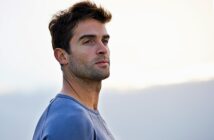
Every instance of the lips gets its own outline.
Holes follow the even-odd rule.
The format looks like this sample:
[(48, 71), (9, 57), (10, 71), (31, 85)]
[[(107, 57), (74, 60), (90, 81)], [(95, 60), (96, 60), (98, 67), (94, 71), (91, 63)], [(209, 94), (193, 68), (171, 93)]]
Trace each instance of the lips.
[(105, 64), (105, 63), (109, 64), (109, 61), (107, 60), (102, 60), (95, 63), (98, 64)]
[(99, 66), (100, 67), (104, 68), (108, 67), (110, 63), (109, 60), (100, 60), (95, 63), (95, 64)]

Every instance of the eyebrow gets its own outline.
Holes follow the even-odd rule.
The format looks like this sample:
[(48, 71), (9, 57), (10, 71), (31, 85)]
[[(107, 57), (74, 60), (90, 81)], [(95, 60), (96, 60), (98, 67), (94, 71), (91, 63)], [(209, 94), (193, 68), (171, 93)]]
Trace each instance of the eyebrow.
[[(87, 35), (82, 35), (78, 40), (80, 41), (85, 38), (96, 38), (96, 35), (92, 34), (85, 34)], [(109, 39), (110, 37), (107, 33), (105, 36), (104, 34), (102, 38)]]

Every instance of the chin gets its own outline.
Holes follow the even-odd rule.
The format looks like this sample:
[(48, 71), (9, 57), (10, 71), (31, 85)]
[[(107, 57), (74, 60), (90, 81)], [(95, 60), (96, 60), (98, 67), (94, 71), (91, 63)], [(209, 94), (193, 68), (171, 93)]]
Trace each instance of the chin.
[(105, 74), (100, 74), (95, 76), (97, 77), (94, 77), (94, 80), (100, 81), (108, 78), (110, 75), (109, 73)]

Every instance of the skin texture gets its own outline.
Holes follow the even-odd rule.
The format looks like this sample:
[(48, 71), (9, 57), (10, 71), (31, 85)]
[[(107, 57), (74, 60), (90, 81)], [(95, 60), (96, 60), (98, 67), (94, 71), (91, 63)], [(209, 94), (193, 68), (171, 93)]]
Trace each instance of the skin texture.
[(83, 21), (80, 21), (74, 30), (74, 34), (69, 43), (70, 45), (70, 54), (63, 50), (64, 49), (56, 48), (54, 51), (54, 55), (58, 62), (64, 66), (62, 66), (63, 76), (63, 86), (61, 92), (67, 95), (71, 96), (79, 101), (86, 106), (91, 109), (97, 110), (100, 88), (101, 90), (101, 83), (103, 79), (107, 78), (110, 74), (109, 70), (110, 64), (108, 43), (109, 37), (104, 24), (96, 20), (92, 19), (87, 19)]

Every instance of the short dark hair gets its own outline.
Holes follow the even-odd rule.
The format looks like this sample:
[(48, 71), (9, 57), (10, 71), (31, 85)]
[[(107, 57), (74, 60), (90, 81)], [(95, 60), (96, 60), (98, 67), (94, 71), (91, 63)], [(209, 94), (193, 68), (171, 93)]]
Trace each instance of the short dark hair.
[(73, 35), (74, 29), (80, 21), (82, 21), (88, 19), (94, 19), (102, 23), (106, 23), (110, 21), (112, 17), (111, 13), (100, 6), (99, 7), (94, 3), (87, 1), (82, 1), (84, 2), (79, 2), (75, 4), (71, 7), (65, 10), (59, 12), (53, 16), (49, 24), (49, 29), (51, 34), (52, 40), (52, 45), (53, 49), (57, 48), (61, 48), (65, 50), (68, 53), (70, 53), (69, 46), (69, 42)]

